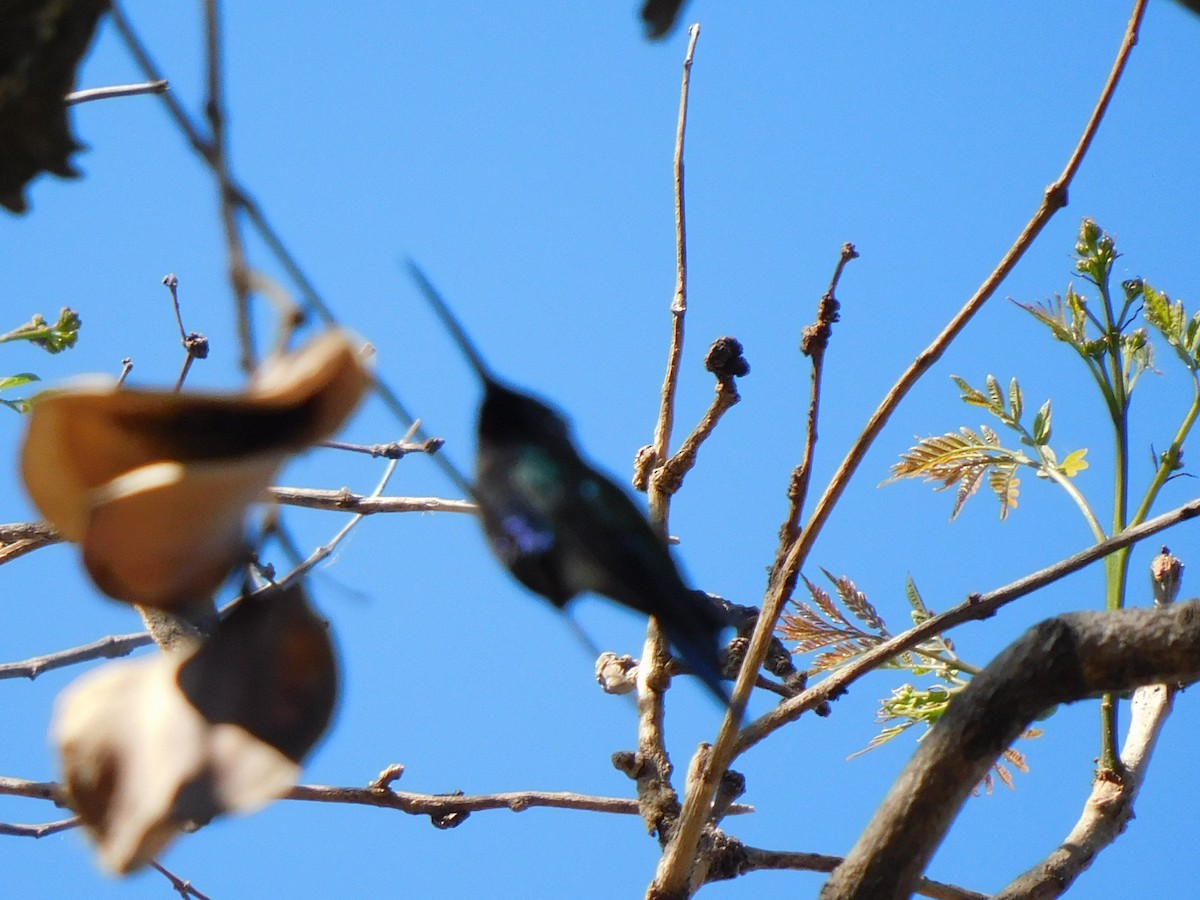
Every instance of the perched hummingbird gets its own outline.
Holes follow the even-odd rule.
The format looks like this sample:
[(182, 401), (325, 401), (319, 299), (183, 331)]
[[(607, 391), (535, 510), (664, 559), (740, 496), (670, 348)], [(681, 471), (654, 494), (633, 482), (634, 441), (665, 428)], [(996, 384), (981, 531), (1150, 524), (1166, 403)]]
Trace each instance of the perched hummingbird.
[(574, 446), (564, 417), (539, 400), (504, 384), (494, 376), (443, 299), (416, 264), (409, 261), (409, 271), (483, 383), (485, 394), (478, 413), (478, 447), (474, 487), (462, 484), (480, 505), (482, 522), (492, 551), (517, 579), (561, 610), (579, 593), (590, 591), (657, 619), (673, 648), (721, 701), (728, 704), (728, 694), (720, 680), (718, 633), (731, 622), (706, 594), (690, 589), (684, 582), (666, 546), (627, 493), (585, 461)]

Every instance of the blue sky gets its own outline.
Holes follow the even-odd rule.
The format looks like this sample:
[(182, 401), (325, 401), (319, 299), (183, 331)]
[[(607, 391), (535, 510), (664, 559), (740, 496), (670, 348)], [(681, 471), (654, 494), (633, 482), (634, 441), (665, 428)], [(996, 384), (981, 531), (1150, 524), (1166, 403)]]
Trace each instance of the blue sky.
[[(632, 4), (362, 4), (295, 3), (283, 18), (266, 5), (229, 5), (225, 18), (232, 164), (341, 319), (377, 345), (379, 371), (467, 467), (478, 385), (400, 268), (404, 256), (417, 258), (456, 308), (494, 368), (567, 409), (587, 455), (625, 481), (636, 449), (650, 441), (665, 357), (674, 274), (671, 159), (685, 32), (652, 46), (642, 40)], [(677, 436), (701, 415), (712, 388), (700, 362), (711, 340), (730, 333), (743, 342), (752, 372), (671, 509), (680, 560), (694, 584), (742, 603), (759, 603), (801, 438), (809, 371), (796, 346), (846, 240), (862, 253), (841, 279), (842, 318), (829, 349), (814, 491), (822, 486), (884, 391), (993, 268), (1064, 165), (1105, 79), (1129, 15), (1125, 4), (1080, 2), (996, 7), (693, 2), (685, 20), (700, 21), (686, 156), (690, 304)], [(1034, 302), (1066, 289), (1078, 220), (1088, 214), (1118, 237), (1117, 278), (1140, 276), (1187, 302), (1196, 291), (1200, 20), (1171, 3), (1154, 3), (1114, 104), (1062, 210), (973, 324), (895, 413), (808, 562), (854, 578), (897, 632), (906, 623), (905, 576), (940, 610), (1089, 544), (1086, 526), (1064, 495), (1030, 477), (1007, 523), (983, 494), (948, 524), (952, 498), (915, 483), (877, 487), (912, 438), (985, 421), (959, 403), (949, 376), (1020, 378), (1030, 407), (1054, 397), (1056, 447), (1091, 450), (1080, 485), (1107, 518), (1109, 440), (1100, 403), (1073, 357), (1004, 298)], [(632, 786), (608, 761), (635, 742), (632, 706), (600, 693), (568, 626), (491, 562), (475, 523), (464, 517), (406, 515), (368, 519), (315, 580), (314, 597), (339, 639), (345, 686), (335, 729), (308, 765), (305, 782), (363, 785), (390, 762), (408, 767), (397, 788), (430, 793), (545, 789), (631, 796)], [(27, 217), (0, 217), (4, 328), (70, 304), (84, 316), (79, 347), (56, 358), (6, 344), (2, 367), (55, 379), (134, 361), (137, 384), (171, 384), (182, 360), (162, 275), (178, 274), (186, 327), (209, 335), (213, 354), (188, 377), (195, 388), (238, 384), (230, 298), (213, 184), (152, 97), (77, 107), (81, 181), (37, 181)], [(449, 833), (396, 812), (284, 802), (250, 818), (224, 820), (175, 844), (162, 862), (210, 896), (638, 897), (659, 856), (638, 819), (549, 810), (480, 813)], [(844, 854), (915, 745), (909, 735), (847, 763), (875, 732), (875, 704), (906, 676), (885, 671), (859, 682), (826, 719), (806, 717), (739, 761), (756, 815), (729, 821), (730, 832), (759, 847)], [(1032, 768), (1016, 787), (969, 801), (927, 874), (991, 892), (1058, 845), (1086, 799), (1099, 733), (1095, 704), (1079, 704), (1049, 719), (1044, 737), (1022, 745)], [(1180, 896), (1193, 879), (1176, 863), (1194, 848), (1193, 698), (1185, 692), (1164, 734), (1130, 829), (1078, 882), (1081, 897)], [(7, 622), (0, 634), (0, 661), (20, 659), (139, 627), (132, 611), (99, 597), (77, 574), (76, 551), (56, 546), (3, 567)], [(155, 872), (116, 882), (97, 872), (80, 833), (0, 842), (0, 894), (32, 898), (172, 896)], [(78, 670), (0, 684), (7, 723), (0, 774), (35, 779), (57, 777), (44, 735), (54, 697)], [(204, 97), (199, 5), (135, 2), (126, 7), (181, 100), (197, 115)], [(1102, 606), (1102, 574), (1087, 570), (952, 635), (962, 657), (980, 666), (1031, 623), (1058, 612)], [(1134, 402), (1134, 485), (1150, 480), (1149, 446), (1165, 447), (1191, 394), (1165, 351)], [(668, 728), (677, 767), (719, 727), (719, 710), (693, 684), (672, 690)], [(283, 484), (370, 491), (380, 464), (320, 450), (287, 469)], [(575, 613), (600, 646), (637, 654), (643, 629), (637, 618), (590, 598)], [(760, 873), (704, 889), (713, 898), (814, 895), (817, 874)], [(79, 80), (82, 88), (139, 79), (112, 29), (104, 26)], [(400, 465), (390, 493), (456, 496), (434, 464), (412, 457)], [(344, 433), (366, 443), (398, 439), (401, 428), (372, 400)], [(338, 513), (288, 513), (303, 546), (325, 542), (343, 523)], [(0, 797), (0, 821), (55, 819), (45, 804)], [(1131, 597), (1149, 603), (1145, 574), (1159, 540), (1134, 553)], [(15, 482), (0, 485), (5, 521), (35, 516)], [(1164, 539), (1193, 568), (1196, 545), (1190, 525)], [(14, 460), (22, 423), (11, 413), (0, 426), (4, 455)], [(1160, 510), (1194, 497), (1194, 480), (1168, 484)], [(251, 235), (251, 264), (283, 282), (284, 275)]]

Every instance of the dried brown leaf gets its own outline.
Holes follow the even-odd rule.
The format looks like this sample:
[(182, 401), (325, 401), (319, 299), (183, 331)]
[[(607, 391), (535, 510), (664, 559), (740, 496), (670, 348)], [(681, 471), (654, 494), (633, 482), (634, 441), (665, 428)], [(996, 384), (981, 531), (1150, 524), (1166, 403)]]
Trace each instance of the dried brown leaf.
[(68, 540), (83, 544), (84, 561), (98, 586), (114, 597), (145, 606), (165, 608), (183, 606), (214, 591), (241, 555), (243, 520), (247, 506), (260, 498), (288, 455), (331, 435), (351, 414), (371, 381), (358, 341), (343, 332), (330, 331), (295, 353), (270, 360), (255, 376), (245, 394), (211, 395), (120, 389), (111, 383), (53, 390), (34, 398), (22, 455), (22, 471), (26, 487), (37, 506)]
[(250, 810), (284, 794), (299, 779), (300, 763), (329, 724), (336, 693), (336, 667), (326, 628), (309, 608), (301, 590), (297, 587), (240, 604), (219, 626), (207, 643), (141, 660), (108, 663), (79, 678), (60, 694), (51, 732), (61, 755), (67, 796), (95, 842), (100, 863), (113, 872), (126, 874), (151, 861), (189, 822), (203, 823), (224, 812)]

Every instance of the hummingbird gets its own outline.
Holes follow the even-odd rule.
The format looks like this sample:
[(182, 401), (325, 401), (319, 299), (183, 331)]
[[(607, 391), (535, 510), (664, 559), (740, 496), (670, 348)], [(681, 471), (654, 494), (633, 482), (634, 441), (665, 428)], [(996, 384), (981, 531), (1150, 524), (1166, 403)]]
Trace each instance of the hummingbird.
[(586, 461), (577, 450), (564, 417), (541, 400), (502, 382), (490, 369), (453, 313), (421, 269), (409, 260), (409, 272), (483, 384), (484, 394), (478, 413), (475, 485), (468, 485), (457, 473), (451, 476), (477, 501), (489, 546), (496, 557), (523, 584), (562, 611), (579, 594), (592, 591), (631, 609), (657, 619), (672, 647), (717, 698), (727, 705), (730, 697), (721, 682), (718, 633), (732, 623), (707, 594), (687, 587), (666, 545), (625, 490)]

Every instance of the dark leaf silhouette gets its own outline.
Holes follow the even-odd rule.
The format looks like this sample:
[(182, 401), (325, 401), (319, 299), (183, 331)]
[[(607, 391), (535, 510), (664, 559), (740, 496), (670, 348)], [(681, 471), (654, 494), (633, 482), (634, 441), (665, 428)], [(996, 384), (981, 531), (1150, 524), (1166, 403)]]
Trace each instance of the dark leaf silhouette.
[(25, 186), (43, 171), (67, 178), (79, 176), (71, 164), (70, 155), (82, 148), (71, 133), (64, 99), (74, 86), (77, 66), (89, 45), (98, 20), (109, 4), (104, 0), (6, 0), (0, 7), (0, 190), (0, 203), (14, 213), (26, 211)]

